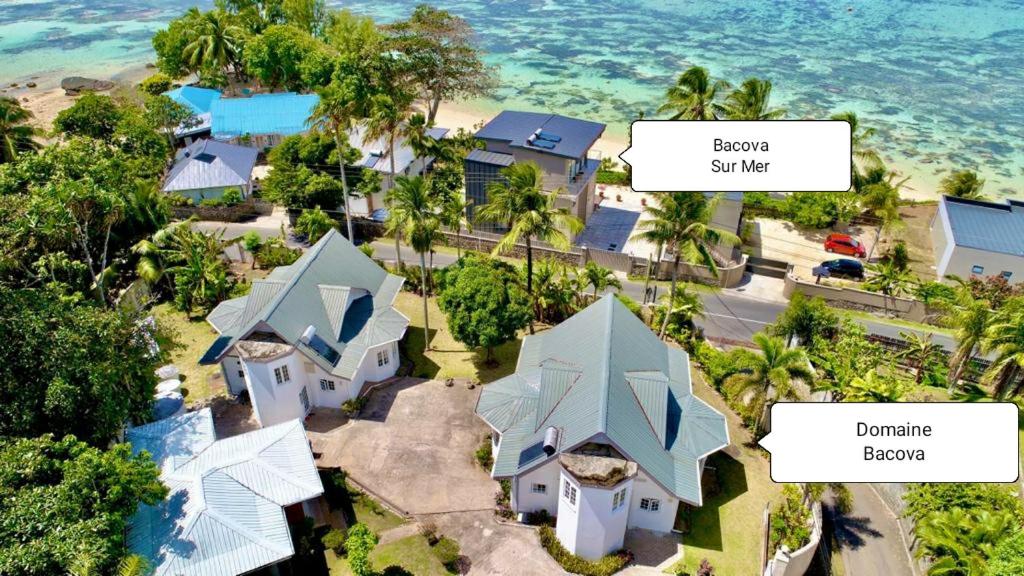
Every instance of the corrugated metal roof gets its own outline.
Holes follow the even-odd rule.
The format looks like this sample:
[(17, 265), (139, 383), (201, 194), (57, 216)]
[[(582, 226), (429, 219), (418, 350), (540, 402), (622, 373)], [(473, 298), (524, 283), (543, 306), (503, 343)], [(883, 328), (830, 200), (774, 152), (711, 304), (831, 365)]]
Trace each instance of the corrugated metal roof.
[(196, 114), (204, 114), (209, 112), (214, 101), (220, 99), (222, 95), (220, 91), (212, 89), (190, 86), (184, 86), (168, 91), (163, 94), (179, 104), (188, 107)]
[(149, 451), (161, 468), (161, 479), (170, 489), (169, 497), (155, 506), (142, 505), (129, 523), (128, 548), (147, 559), (156, 576), (236, 576), (284, 560), (294, 553), (283, 507), (317, 497), (324, 493), (301, 421), (295, 420), (215, 442), (212, 415), (209, 408), (129, 430), (127, 436), (134, 452)]
[[(511, 147), (529, 149), (540, 153), (572, 158), (578, 158), (584, 155), (604, 132), (605, 124), (553, 114), (515, 111), (502, 111), (475, 134), (478, 138), (508, 142)], [(541, 147), (530, 144), (529, 139), (538, 131), (543, 131), (547, 136), (560, 138), (559, 142), (550, 142), (550, 147)]]
[(990, 202), (964, 199), (944, 196), (943, 201), (944, 210), (940, 211), (947, 218), (952, 230), (954, 242), (959, 246), (1020, 256), (1024, 256), (1024, 201)]
[(177, 153), (175, 162), (164, 183), (163, 192), (171, 192), (231, 186), (244, 186), (248, 184), (259, 152), (252, 148), (204, 139), (200, 139)]
[(242, 315), (246, 307), (248, 295), (223, 301), (216, 306), (209, 314), (206, 319), (218, 333), (222, 334), (231, 329)]
[(486, 164), (506, 167), (514, 163), (515, 159), (512, 155), (501, 153), (488, 151), (480, 149), (472, 149), (466, 157), (466, 161), (471, 161)]
[(314, 94), (276, 93), (274, 94), (260, 94), (245, 98), (222, 98), (214, 101), (211, 106), (211, 130), (214, 138), (225, 139), (247, 135), (276, 134), (284, 136), (305, 132), (309, 129), (308, 120), (320, 97)]
[[(684, 351), (668, 347), (612, 296), (606, 296), (555, 328), (525, 339), (515, 374), (483, 387), (476, 412), (502, 435), (493, 473), (497, 477), (515, 476), (550, 458), (539, 449), (546, 428), (553, 425), (561, 430), (560, 451), (568, 451), (596, 437), (605, 438), (674, 495), (691, 503), (701, 504), (699, 459), (728, 445), (728, 433), (724, 417), (692, 394), (688, 357)], [(580, 371), (575, 381), (563, 377), (575, 367)], [(550, 406), (550, 414), (540, 414)]]
[[(386, 174), (391, 174), (391, 163), (387, 139), (383, 137), (367, 141), (365, 137), (366, 131), (364, 125), (357, 125), (348, 132), (349, 144), (361, 151), (362, 157), (356, 164)], [(395, 168), (396, 174), (401, 174), (416, 160), (416, 156), (406, 138), (397, 138), (395, 144)], [(427, 135), (436, 140), (440, 140), (448, 133), (450, 129), (439, 127), (433, 127), (426, 130)]]
[[(312, 360), (328, 372), (347, 379), (353, 378), (367, 349), (400, 339), (404, 334), (409, 321), (393, 307), (393, 302), (404, 280), (385, 271), (335, 230), (331, 230), (283, 272), (276, 268), (270, 275), (274, 280), (254, 281), (245, 308), (230, 330), (223, 334), (232, 338), (232, 342), (215, 355), (206, 353), (204, 360), (217, 362), (238, 341), (249, 335), (258, 325), (261, 330), (270, 329), (286, 342), (301, 349)], [(300, 338), (309, 326), (313, 326), (317, 337), (333, 352), (329, 358), (300, 342)], [(350, 292), (343, 307), (340, 296), (341, 288)]]

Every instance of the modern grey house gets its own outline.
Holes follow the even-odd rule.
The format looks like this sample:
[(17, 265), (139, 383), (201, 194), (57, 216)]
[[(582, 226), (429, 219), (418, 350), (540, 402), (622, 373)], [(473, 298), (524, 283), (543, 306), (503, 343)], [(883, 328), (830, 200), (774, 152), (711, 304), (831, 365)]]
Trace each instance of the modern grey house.
[(470, 200), (469, 217), (476, 229), (487, 231), (503, 231), (501, 224), (480, 221), (475, 218), (475, 210), (488, 202), (486, 185), (500, 178), (499, 170), (516, 162), (533, 162), (539, 166), (544, 176), (545, 191), (560, 191), (556, 206), (566, 209), (585, 222), (593, 211), (595, 203), (596, 175), (600, 160), (591, 148), (604, 132), (604, 124), (546, 113), (502, 111), (474, 135), (485, 144), (485, 149), (472, 151), (465, 160), (466, 196)]
[(931, 224), (931, 231), (936, 262), (937, 278), (942, 279), (952, 274), (965, 279), (974, 276), (1002, 276), (1012, 283), (1024, 282), (1024, 201), (1010, 200), (1003, 202), (991, 202), (943, 196)]
[(545, 510), (556, 517), (556, 534), (567, 550), (590, 560), (621, 549), (627, 529), (636, 528), (668, 533), (676, 526), (679, 504), (702, 506), (701, 478), (708, 456), (730, 444), (725, 417), (693, 394), (688, 354), (661, 341), (613, 295), (608, 295), (553, 329), (524, 338), (515, 373), (484, 387), (475, 412), (492, 428), (493, 478), (511, 480), (511, 507), (517, 514)]
[(252, 193), (252, 173), (258, 154), (257, 149), (206, 139), (196, 141), (177, 152), (174, 164), (165, 180), (162, 190), (166, 193), (187, 196), (196, 204), (205, 199), (221, 199), (228, 190), (236, 190), (244, 200)]

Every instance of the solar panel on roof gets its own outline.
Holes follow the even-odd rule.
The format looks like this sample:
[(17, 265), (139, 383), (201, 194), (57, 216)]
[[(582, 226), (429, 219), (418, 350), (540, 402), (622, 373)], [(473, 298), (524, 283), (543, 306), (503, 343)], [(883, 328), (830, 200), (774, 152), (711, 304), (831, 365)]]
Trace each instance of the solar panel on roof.
[(531, 145), (542, 148), (547, 149), (555, 149), (555, 143), (545, 140), (537, 139), (530, 142)]
[(333, 366), (336, 365), (340, 358), (340, 354), (330, 346), (321, 338), (317, 335), (314, 334), (310, 339), (308, 344), (310, 348), (327, 361)]
[(214, 342), (199, 361), (199, 365), (207, 365), (216, 363), (218, 357), (227, 347), (233, 338), (230, 336), (219, 336)]
[(537, 134), (537, 138), (551, 142), (555, 142), (556, 143), (561, 142), (562, 138), (559, 136), (553, 133), (540, 130)]

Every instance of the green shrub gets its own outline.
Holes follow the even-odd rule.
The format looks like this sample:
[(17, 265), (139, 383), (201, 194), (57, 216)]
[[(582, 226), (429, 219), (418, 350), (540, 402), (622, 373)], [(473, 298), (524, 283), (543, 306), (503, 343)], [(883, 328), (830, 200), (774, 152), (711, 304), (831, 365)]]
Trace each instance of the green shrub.
[(452, 571), (460, 558), (460, 546), (456, 541), (446, 536), (439, 539), (432, 549), (435, 555), (444, 566)]
[(725, 379), (738, 371), (739, 367), (732, 354), (718, 350), (712, 345), (706, 341), (701, 341), (696, 346), (693, 355), (694, 359), (699, 363), (710, 382), (716, 389), (720, 389)]
[(624, 550), (614, 554), (606, 556), (596, 561), (590, 561), (570, 553), (558, 540), (554, 529), (548, 526), (544, 526), (539, 529), (540, 541), (545, 549), (562, 568), (569, 572), (586, 576), (610, 576), (623, 568), (631, 560), (631, 554)]
[(223, 193), (222, 200), (226, 205), (234, 205), (242, 202), (242, 198), (241, 193), (238, 189), (232, 188), (227, 190)]
[(811, 514), (810, 510), (804, 505), (802, 492), (796, 485), (788, 484), (783, 487), (783, 501), (776, 506), (771, 516), (770, 529), (769, 553), (772, 554), (784, 544), (792, 551), (797, 550), (808, 543), (810, 538), (810, 528), (808, 524)]
[(438, 543), (439, 539), (437, 532), (437, 527), (435, 523), (431, 521), (426, 521), (420, 525), (419, 532), (427, 541), (430, 546), (433, 546)]
[(475, 457), (480, 466), (486, 471), (490, 471), (493, 464), (492, 443), (490, 435), (487, 437), (476, 451), (475, 453)]
[(406, 569), (400, 566), (396, 565), (392, 565), (387, 567), (382, 571), (380, 572), (380, 576), (416, 576), (410, 572)]
[(596, 179), (597, 183), (601, 184), (623, 186), (628, 186), (630, 183), (629, 175), (623, 171), (612, 170), (610, 171), (600, 170), (597, 172)]
[(892, 263), (898, 270), (907, 270), (909, 267), (910, 257), (905, 241), (899, 240), (885, 252), (882, 259)]
[(261, 268), (270, 268), (289, 265), (295, 262), (301, 254), (301, 250), (288, 248), (279, 238), (274, 238), (266, 241), (258, 250), (255, 255), (256, 261)]
[(377, 537), (365, 524), (357, 523), (349, 530), (345, 545), (349, 566), (355, 576), (371, 576), (373, 572), (369, 557), (377, 543)]
[(347, 416), (351, 418), (358, 416), (359, 412), (363, 409), (368, 401), (368, 397), (364, 396), (347, 400), (341, 404), (341, 411)]
[(620, 292), (615, 294), (616, 298), (624, 305), (639, 319), (644, 320), (642, 305), (638, 302), (627, 295)]
[(172, 79), (165, 74), (159, 72), (148, 77), (141, 82), (139, 86), (142, 91), (153, 96), (157, 96), (171, 89)]
[(322, 542), (325, 548), (333, 550), (338, 556), (345, 556), (345, 541), (347, 538), (347, 534), (342, 530), (335, 528), (333, 528), (322, 537)]
[(169, 194), (168, 199), (169, 203), (173, 206), (192, 206), (194, 203), (191, 197), (180, 194)]
[(507, 479), (503, 479), (499, 481), (500, 491), (496, 493), (495, 500), (496, 507), (495, 514), (500, 517), (508, 519), (513, 517), (514, 515), (510, 505), (511, 487), (511, 481)]
[(1024, 504), (1016, 495), (1012, 486), (975, 483), (945, 483), (941, 484), (912, 484), (904, 496), (906, 504), (905, 515), (917, 522), (932, 512), (943, 512), (958, 508), (968, 511), (1003, 511), (1012, 513), (1019, 523), (1024, 523)]
[(214, 198), (205, 198), (200, 201), (199, 205), (203, 207), (220, 207), (225, 205), (225, 203), (222, 199)]
[(1004, 539), (996, 546), (988, 562), (987, 576), (1019, 576), (1024, 573), (1024, 531), (1019, 531), (1014, 535)]

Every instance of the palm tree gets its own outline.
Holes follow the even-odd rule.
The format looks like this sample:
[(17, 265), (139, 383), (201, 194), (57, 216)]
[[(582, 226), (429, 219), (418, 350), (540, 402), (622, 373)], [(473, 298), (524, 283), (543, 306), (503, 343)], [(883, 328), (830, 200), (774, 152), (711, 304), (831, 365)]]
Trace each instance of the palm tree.
[(467, 211), (471, 201), (457, 195), (452, 195), (442, 200), (441, 211), (439, 215), (443, 225), (454, 231), (456, 236), (457, 259), (461, 259), (461, 232), (464, 226), (468, 232), (472, 232), (472, 223), (467, 216)]
[(979, 178), (977, 173), (971, 170), (961, 170), (955, 171), (942, 179), (940, 183), (940, 190), (943, 194), (966, 199), (981, 200), (985, 199), (982, 190), (986, 180)]
[(599, 293), (612, 286), (618, 290), (622, 289), (622, 282), (617, 278), (612, 270), (601, 266), (593, 261), (588, 261), (579, 276), (580, 276), (582, 287), (592, 286), (594, 291), (594, 301), (598, 299)]
[(1009, 395), (1015, 395), (1021, 392), (1019, 377), (1021, 371), (1024, 367), (1024, 297), (1016, 297), (1008, 301), (995, 315), (985, 333), (985, 338), (982, 344), (982, 352), (995, 355), (995, 359), (983, 375), (982, 381), (993, 386), (994, 397), (1002, 399)]
[(28, 123), (33, 116), (32, 112), (24, 109), (16, 99), (9, 97), (0, 97), (0, 164), (14, 161), (21, 152), (34, 151), (40, 148), (40, 144), (33, 138), (42, 132)]
[(811, 385), (815, 377), (805, 351), (801, 348), (787, 349), (784, 339), (758, 332), (752, 338), (760, 353), (744, 349), (738, 349), (736, 353), (737, 366), (743, 367), (743, 372), (732, 375), (726, 380), (726, 384), (735, 393), (745, 396), (751, 394), (750, 400), (755, 419), (755, 434), (761, 434), (764, 413), (778, 397), (798, 398), (799, 394), (793, 386), (796, 381)]
[(898, 402), (904, 399), (908, 390), (906, 385), (899, 379), (881, 376), (876, 370), (872, 370), (861, 376), (854, 377), (843, 390), (842, 402)]
[[(141, 556), (132, 554), (122, 558), (118, 564), (113, 576), (144, 576), (149, 573), (148, 562)], [(82, 555), (73, 564), (70, 569), (70, 576), (98, 576), (100, 572), (93, 560), (86, 555)]]
[(395, 181), (395, 187), (388, 191), (389, 209), (389, 219), (393, 214), (398, 222), (402, 222), (402, 229), (414, 250), (420, 255), (421, 268), (424, 321), (425, 350), (430, 350), (428, 299), (427, 281), (428, 273), (426, 256), (440, 236), (440, 223), (435, 212), (436, 206), (429, 193), (429, 189), (424, 178), (419, 176), (413, 177), (398, 176)]
[[(364, 143), (370, 143), (382, 139), (387, 140), (390, 165), (390, 172), (387, 178), (389, 190), (395, 186), (396, 171), (395, 154), (395, 141), (409, 112), (411, 101), (407, 99), (406, 95), (398, 94), (396, 99), (386, 94), (377, 94), (370, 99), (369, 106), (369, 115), (366, 121), (366, 130), (364, 136)], [(400, 246), (402, 225), (398, 225), (391, 227), (395, 237), (396, 256), (398, 268), (403, 268)], [(389, 204), (389, 213), (391, 208)]]
[(917, 279), (911, 271), (902, 269), (889, 259), (878, 264), (868, 265), (867, 269), (875, 274), (864, 282), (865, 289), (882, 293), (884, 297), (883, 302), (885, 306), (885, 314), (888, 314), (888, 299), (897, 297), (910, 292), (917, 283)]
[(405, 140), (414, 154), (416, 160), (420, 160), (424, 163), (423, 167), (425, 170), (426, 164), (426, 159), (431, 156), (435, 156), (436, 141), (429, 135), (428, 130), (430, 127), (424, 115), (420, 113), (415, 113), (409, 117), (408, 121), (401, 127), (400, 134)]
[(769, 109), (769, 103), (772, 87), (771, 81), (751, 77), (744, 81), (740, 88), (734, 90), (726, 97), (724, 106), (726, 118), (732, 120), (773, 120), (785, 116), (786, 110), (781, 108)]
[(915, 529), (915, 535), (920, 545), (916, 553), (920, 557), (927, 556), (933, 560), (927, 572), (929, 576), (955, 575), (982, 576), (986, 573), (986, 563), (998, 543), (1019, 529), (1012, 513), (1007, 511), (969, 510), (957, 507), (946, 510), (931, 512), (918, 523)]
[(233, 15), (221, 9), (215, 9), (205, 13), (192, 15), (197, 25), (197, 35), (184, 49), (183, 55), (190, 65), (197, 69), (205, 66), (209, 66), (220, 69), (227, 73), (231, 65), (237, 64), (244, 33), (243, 29), (235, 23)]
[(896, 173), (887, 171), (884, 167), (872, 167), (865, 173), (860, 191), (862, 207), (883, 221), (883, 227), (891, 227), (900, 220), (899, 210), (900, 196), (900, 191), (909, 179), (909, 176), (898, 181)]
[(954, 302), (947, 309), (940, 319), (943, 324), (955, 330), (956, 349), (949, 359), (949, 393), (954, 392), (965, 369), (978, 352), (984, 341), (987, 328), (992, 321), (993, 311), (988, 300), (980, 298), (975, 298), (969, 287), (961, 279)]
[(681, 73), (675, 85), (666, 90), (666, 102), (658, 108), (659, 113), (672, 112), (670, 119), (675, 120), (681, 119), (688, 120), (714, 120), (718, 118), (723, 110), (718, 101), (721, 93), (730, 88), (730, 84), (724, 80), (712, 79), (707, 69), (699, 66), (694, 66)]
[[(673, 252), (673, 261), (670, 294), (676, 293), (679, 263), (683, 261), (692, 264), (704, 264), (717, 278), (717, 265), (712, 249), (718, 244), (735, 245), (740, 243), (739, 237), (734, 234), (712, 228), (709, 223), (718, 197), (709, 202), (703, 193), (674, 192), (657, 195), (655, 205), (649, 205), (644, 209), (651, 219), (641, 221), (638, 225), (641, 231), (633, 236), (634, 239), (641, 239), (665, 246)], [(666, 314), (659, 332), (659, 337), (664, 338), (668, 318)]]
[(920, 385), (923, 381), (926, 368), (943, 357), (943, 348), (932, 341), (933, 334), (921, 335), (914, 332), (900, 332), (900, 337), (906, 342), (907, 347), (899, 352), (896, 357), (904, 362), (915, 371), (915, 382)]
[(559, 249), (567, 249), (571, 243), (564, 230), (576, 235), (583, 229), (582, 222), (563, 208), (555, 208), (555, 202), (560, 191), (547, 192), (543, 191), (543, 177), (539, 167), (533, 161), (513, 164), (501, 170), (502, 179), (489, 183), (487, 187), (488, 203), (480, 208), (476, 215), (482, 220), (506, 224), (509, 229), (493, 251), (495, 255), (511, 252), (520, 241), (525, 241), (527, 257), (527, 292), (531, 298), (535, 298), (532, 281), (533, 271), (533, 239), (544, 241)]
[(858, 166), (858, 162), (866, 168), (881, 165), (881, 159), (877, 150), (872, 147), (869, 142), (876, 134), (876, 129), (867, 127), (862, 129), (856, 113), (849, 111), (833, 114), (830, 119), (844, 121), (850, 124), (851, 129), (852, 161), (853, 187), (854, 191), (860, 192), (863, 178), (863, 174)]
[(349, 200), (349, 190), (346, 171), (344, 151), (347, 147), (347, 135), (354, 121), (357, 103), (350, 90), (345, 89), (340, 82), (335, 81), (318, 91), (319, 100), (308, 121), (311, 128), (334, 137), (339, 161), (339, 168), (342, 184), (348, 239), (354, 241)]
[(697, 293), (687, 291), (685, 284), (679, 286), (675, 291), (662, 295), (661, 300), (665, 303), (656, 309), (656, 319), (658, 314), (663, 314), (662, 323), (685, 328), (688, 332), (689, 342), (680, 342), (686, 344), (687, 350), (696, 337), (694, 330), (695, 326), (693, 321), (694, 317), (703, 316), (704, 310), (704, 302)]

